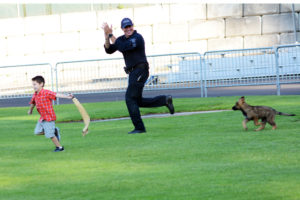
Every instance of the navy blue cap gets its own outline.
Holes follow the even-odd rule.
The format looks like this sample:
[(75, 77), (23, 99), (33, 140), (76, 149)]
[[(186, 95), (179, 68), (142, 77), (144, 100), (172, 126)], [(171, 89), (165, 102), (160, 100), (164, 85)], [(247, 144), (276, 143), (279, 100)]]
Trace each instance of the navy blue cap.
[(125, 19), (122, 19), (121, 24), (121, 28), (125, 28), (127, 26), (132, 26), (133, 24), (131, 20), (132, 19), (127, 18), (123, 18)]

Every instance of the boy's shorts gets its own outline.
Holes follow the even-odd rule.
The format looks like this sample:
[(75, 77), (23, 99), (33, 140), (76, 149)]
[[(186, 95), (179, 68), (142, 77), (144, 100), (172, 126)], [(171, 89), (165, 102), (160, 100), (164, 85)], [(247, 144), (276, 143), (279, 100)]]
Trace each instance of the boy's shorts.
[(35, 134), (37, 135), (41, 133), (45, 133), (44, 134), (46, 138), (51, 138), (55, 136), (55, 121), (46, 121), (42, 120), (44, 121), (38, 121), (35, 128), (34, 133)]

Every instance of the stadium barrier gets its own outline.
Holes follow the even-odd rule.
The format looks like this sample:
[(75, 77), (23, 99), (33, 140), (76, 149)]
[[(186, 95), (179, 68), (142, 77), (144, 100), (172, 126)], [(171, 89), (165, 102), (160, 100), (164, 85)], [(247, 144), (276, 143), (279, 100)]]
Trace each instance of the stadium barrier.
[(207, 88), (220, 87), (244, 86), (257, 85), (271, 85), (276, 84), (276, 74), (275, 57), (274, 48), (271, 47), (267, 48), (243, 49), (230, 50), (214, 51), (204, 52), (204, 79), (205, 97), (207, 97)]
[(54, 90), (54, 77), (51, 63), (37, 63), (35, 64), (24, 64), (20, 65), (0, 66), (0, 99), (19, 98), (28, 97), (32, 96), (33, 91), (32, 86), (31, 80), (34, 76), (39, 75), (44, 76), (46, 81), (45, 88), (49, 89)]
[[(276, 85), (278, 96), (280, 93), (282, 84), (291, 84), (300, 83), (300, 44), (293, 45), (282, 45), (274, 47), (212, 51), (205, 52), (202, 56), (198, 52), (170, 54), (152, 55), (147, 57), (150, 67), (150, 75), (145, 85), (145, 90), (179, 89), (186, 88), (201, 88), (201, 97), (208, 97), (207, 89), (217, 87), (226, 87), (260, 85)], [(32, 94), (31, 77), (38, 75), (43, 75), (46, 80), (45, 88), (58, 92), (79, 94), (117, 92), (124, 92), (127, 86), (127, 76), (122, 69), (125, 64), (123, 58), (114, 58), (110, 59), (99, 59), (57, 62), (54, 67), (48, 63), (28, 64), (24, 65), (4, 66), (0, 67), (0, 99), (30, 97)]]
[[(72, 61), (58, 62), (55, 67), (56, 75), (56, 91), (63, 92), (70, 92), (76, 94), (119, 92), (125, 91), (127, 87), (127, 75), (122, 68), (125, 66), (123, 58), (114, 58), (112, 59), (102, 59), (86, 60)], [(182, 53), (172, 54), (152, 55), (147, 57), (150, 68), (150, 74), (145, 86), (145, 90), (179, 89), (186, 88), (197, 88), (202, 86), (201, 55), (195, 52), (193, 53)]]
[(220, 87), (245, 86), (258, 85), (276, 85), (277, 91), (277, 95), (280, 95), (280, 84), (296, 83), (300, 83), (300, 44), (296, 44), (294, 45), (282, 45), (274, 47), (243, 49), (212, 51), (205, 52), (203, 57), (204, 85), (204, 96), (207, 97), (207, 88)]
[(277, 79), (278, 85), (278, 89), (277, 94), (280, 95), (280, 85), (283, 84), (291, 84), (300, 83), (300, 44), (296, 44), (298, 45), (283, 45), (277, 46), (275, 50), (276, 54), (276, 67), (278, 75)]

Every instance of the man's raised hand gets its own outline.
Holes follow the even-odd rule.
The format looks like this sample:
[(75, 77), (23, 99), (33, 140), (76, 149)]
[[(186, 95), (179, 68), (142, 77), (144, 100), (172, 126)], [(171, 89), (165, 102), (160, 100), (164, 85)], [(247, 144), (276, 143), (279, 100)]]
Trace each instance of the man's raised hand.
[(113, 30), (112, 32), (112, 24), (109, 28), (109, 26), (106, 22), (102, 24), (102, 28), (104, 31), (105, 36), (109, 36), (107, 35), (112, 34)]

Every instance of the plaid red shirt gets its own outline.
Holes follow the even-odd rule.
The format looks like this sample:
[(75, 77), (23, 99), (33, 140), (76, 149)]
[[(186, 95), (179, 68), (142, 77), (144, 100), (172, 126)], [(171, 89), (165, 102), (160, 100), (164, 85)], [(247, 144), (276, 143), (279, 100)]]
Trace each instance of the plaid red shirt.
[(42, 121), (42, 120), (49, 121), (54, 121), (56, 120), (56, 116), (53, 108), (52, 101), (52, 100), (56, 100), (56, 93), (45, 89), (42, 89), (39, 93), (35, 92), (29, 104), (35, 104), (38, 112), (39, 112), (41, 116), (39, 120)]

